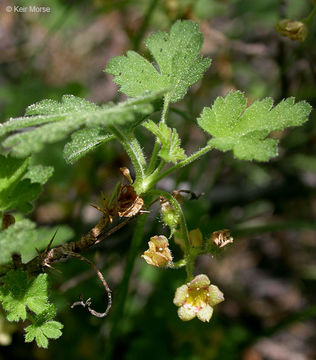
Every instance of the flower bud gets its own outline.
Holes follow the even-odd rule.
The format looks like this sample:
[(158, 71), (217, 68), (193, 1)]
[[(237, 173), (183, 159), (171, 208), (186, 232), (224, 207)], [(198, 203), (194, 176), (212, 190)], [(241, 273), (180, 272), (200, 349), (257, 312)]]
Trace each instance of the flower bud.
[(172, 235), (174, 233), (177, 228), (179, 224), (179, 219), (180, 221), (179, 215), (171, 204), (166, 199), (161, 197), (160, 201), (161, 205), (161, 215), (163, 223), (169, 226)]
[(199, 228), (195, 229), (194, 229), (189, 232), (189, 237), (190, 245), (195, 248), (200, 248), (202, 244), (203, 237), (201, 232)]
[(289, 37), (292, 40), (297, 40), (303, 42), (305, 39), (307, 35), (307, 28), (305, 24), (299, 21), (293, 21), (289, 19), (282, 19), (277, 22), (276, 26), (276, 30), (283, 36)]
[(169, 248), (169, 244), (168, 240), (165, 236), (161, 235), (159, 236), (155, 236), (151, 237), (149, 243), (148, 241), (149, 249), (145, 251), (143, 255), (140, 257), (144, 258), (147, 263), (154, 266), (161, 267), (168, 265), (172, 260), (172, 256), (171, 252)]
[[(190, 244), (193, 248), (200, 249), (202, 245), (203, 237), (203, 236), (199, 228), (191, 230), (190, 230), (188, 236), (189, 234), (189, 240)], [(181, 232), (177, 231), (174, 235), (174, 239), (175, 243), (179, 245), (182, 251), (186, 250), (185, 249), (185, 243), (183, 238)]]

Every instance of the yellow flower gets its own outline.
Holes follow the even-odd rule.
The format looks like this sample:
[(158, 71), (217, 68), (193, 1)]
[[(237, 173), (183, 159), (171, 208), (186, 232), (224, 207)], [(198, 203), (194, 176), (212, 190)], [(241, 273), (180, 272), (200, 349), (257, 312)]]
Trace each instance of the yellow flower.
[(209, 322), (213, 313), (213, 307), (224, 300), (224, 296), (217, 286), (213, 285), (210, 285), (210, 281), (207, 275), (201, 274), (195, 277), (192, 281), (185, 285), (183, 285), (176, 290), (175, 296), (173, 301), (175, 305), (179, 307), (178, 314), (181, 320), (188, 321), (196, 317), (203, 322)]
[(168, 240), (165, 236), (161, 235), (159, 236), (155, 236), (151, 237), (149, 243), (148, 241), (149, 248), (142, 256), (148, 264), (159, 267), (165, 266), (172, 261), (172, 256), (171, 252), (169, 248), (169, 244)]

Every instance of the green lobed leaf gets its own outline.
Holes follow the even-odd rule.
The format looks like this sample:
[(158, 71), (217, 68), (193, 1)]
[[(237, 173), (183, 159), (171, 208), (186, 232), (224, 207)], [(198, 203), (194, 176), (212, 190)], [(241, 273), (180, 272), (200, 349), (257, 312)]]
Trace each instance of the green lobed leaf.
[(34, 339), (39, 347), (46, 348), (48, 347), (48, 339), (55, 339), (59, 338), (62, 334), (61, 330), (64, 326), (59, 321), (52, 320), (56, 314), (54, 306), (50, 305), (47, 310), (46, 310), (37, 316), (31, 318), (32, 324), (25, 328), (25, 342), (32, 342)]
[(5, 148), (10, 148), (12, 153), (18, 157), (25, 157), (34, 152), (40, 151), (43, 147), (45, 143), (51, 143), (59, 141), (65, 138), (72, 133), (82, 127), (108, 127), (114, 125), (129, 125), (135, 121), (135, 114), (140, 114), (145, 115), (151, 113), (153, 109), (150, 102), (162, 97), (166, 91), (162, 90), (153, 94), (146, 93), (135, 99), (131, 99), (116, 105), (110, 104), (99, 106), (93, 104), (86, 100), (70, 95), (64, 95), (61, 102), (50, 100), (44, 100), (29, 107), (26, 112), (26, 116), (9, 120), (0, 127), (0, 137), (8, 136), (11, 132), (22, 129), (31, 128), (26, 131), (17, 133), (10, 136), (5, 139), (2, 144)]
[(84, 156), (89, 152), (93, 150), (100, 145), (109, 141), (115, 138), (115, 137), (103, 128), (97, 127), (98, 128), (83, 129), (79, 130), (72, 134), (71, 141), (66, 144), (64, 148), (64, 157), (67, 162), (71, 164), (75, 163), (77, 161)]
[(71, 239), (74, 235), (72, 230), (66, 226), (62, 226), (51, 228), (45, 228), (35, 229), (35, 224), (29, 220), (23, 219), (10, 226), (6, 229), (0, 232), (0, 246), (1, 250), (0, 255), (0, 264), (10, 263), (12, 254), (16, 253), (20, 254), (22, 258), (22, 262), (26, 263), (27, 262), (37, 255), (36, 248), (40, 251), (45, 249), (57, 229), (57, 232), (52, 246), (57, 246), (62, 244)]
[(47, 293), (48, 284), (47, 279), (47, 274), (41, 274), (34, 278), (28, 279), (27, 273), (19, 269), (7, 272), (5, 276), (2, 278), (3, 284), (0, 288), (0, 298), (3, 308), (8, 312), (7, 319), (10, 321), (19, 321), (20, 319), (25, 320), (27, 313), (27, 308), (36, 314), (44, 312), (49, 307)]
[(157, 125), (152, 121), (150, 120), (143, 124), (145, 128), (153, 133), (159, 140), (161, 144), (161, 147), (158, 154), (164, 161), (169, 162), (175, 163), (186, 158), (185, 152), (181, 147), (181, 141), (176, 130), (177, 129), (172, 129), (168, 127), (165, 123), (160, 123)]
[(273, 107), (273, 100), (270, 98), (266, 98), (260, 101), (256, 101), (248, 107), (246, 99), (240, 91), (230, 91), (225, 98), (218, 97), (211, 108), (205, 107), (197, 123), (213, 137), (208, 143), (222, 152), (232, 150), (236, 158), (244, 160), (248, 160), (267, 161), (271, 158), (277, 156), (278, 152), (277, 145), (279, 141), (268, 137), (271, 132), (283, 130), (288, 127), (299, 126), (308, 120), (308, 116), (311, 110), (311, 106), (306, 101), (295, 102), (294, 98), (283, 99), (280, 103)]
[(126, 56), (118, 56), (111, 59), (106, 68), (107, 72), (115, 76), (114, 80), (120, 87), (121, 92), (131, 97), (140, 95), (147, 91), (155, 92), (165, 88), (169, 89), (165, 99), (170, 102), (176, 102), (182, 99), (185, 95), (189, 87), (199, 81), (205, 71), (210, 65), (211, 61), (207, 58), (203, 58), (199, 53), (203, 42), (203, 36), (199, 30), (199, 25), (191, 21), (177, 21), (171, 28), (169, 36), (166, 32), (159, 31), (153, 34), (147, 39), (145, 43), (150, 52), (157, 64), (159, 71), (146, 59), (133, 51), (128, 51)]

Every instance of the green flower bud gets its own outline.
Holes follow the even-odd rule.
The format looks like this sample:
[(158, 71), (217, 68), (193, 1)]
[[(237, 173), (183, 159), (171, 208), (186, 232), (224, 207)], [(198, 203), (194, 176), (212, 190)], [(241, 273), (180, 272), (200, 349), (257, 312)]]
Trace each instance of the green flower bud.
[(283, 36), (289, 37), (292, 40), (297, 40), (303, 42), (305, 39), (307, 35), (307, 28), (305, 24), (299, 21), (293, 21), (289, 19), (280, 19), (276, 25), (276, 30)]
[(174, 208), (166, 199), (162, 198), (160, 199), (161, 207), (161, 216), (163, 223), (169, 226), (172, 235), (175, 232), (178, 227), (180, 218), (179, 215)]

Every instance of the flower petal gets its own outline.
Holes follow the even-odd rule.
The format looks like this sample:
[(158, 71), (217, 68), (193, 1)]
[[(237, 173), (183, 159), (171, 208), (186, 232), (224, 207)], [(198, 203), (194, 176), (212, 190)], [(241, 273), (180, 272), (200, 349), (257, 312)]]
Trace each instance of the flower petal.
[(210, 283), (210, 281), (207, 275), (203, 274), (199, 274), (201, 275), (197, 275), (189, 284), (189, 287), (204, 287), (209, 285)]
[(211, 318), (213, 313), (213, 309), (210, 305), (206, 305), (206, 306), (202, 308), (202, 309), (198, 311), (197, 315), (198, 319), (204, 322), (209, 322)]
[(188, 293), (188, 289), (187, 285), (182, 285), (181, 287), (177, 288), (173, 302), (176, 306), (182, 306), (184, 304), (186, 297), (186, 296)]
[(181, 306), (178, 310), (178, 314), (179, 318), (183, 321), (188, 321), (193, 319), (196, 315), (196, 313), (193, 309), (184, 307), (185, 306)]
[(158, 235), (151, 237), (150, 240), (157, 248), (164, 248), (169, 246), (169, 244), (168, 239), (163, 235), (156, 236)]
[(218, 287), (214, 285), (210, 285), (209, 296), (209, 303), (212, 307), (213, 306), (223, 301), (224, 301), (224, 294), (220, 291)]
[(144, 259), (147, 263), (148, 264), (154, 266), (156, 266), (152, 259), (152, 257), (146, 255), (147, 252), (145, 252), (142, 256), (141, 254), (142, 259), (143, 257)]

